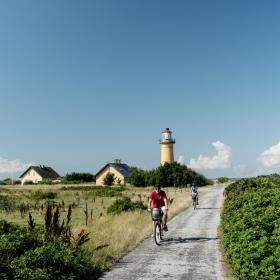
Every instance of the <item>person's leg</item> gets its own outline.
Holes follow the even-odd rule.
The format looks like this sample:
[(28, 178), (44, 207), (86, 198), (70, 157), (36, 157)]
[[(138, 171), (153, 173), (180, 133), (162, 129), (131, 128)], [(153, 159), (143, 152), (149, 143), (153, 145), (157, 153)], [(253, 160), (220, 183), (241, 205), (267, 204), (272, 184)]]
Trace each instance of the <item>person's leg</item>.
[(167, 219), (168, 217), (167, 210), (164, 211), (163, 220), (164, 224), (167, 224)]
[(198, 194), (196, 197), (197, 203), (198, 206)]
[(156, 222), (152, 221), (152, 230), (153, 234), (152, 232), (152, 237), (154, 237), (155, 231), (155, 223)]
[(163, 228), (166, 232), (168, 230), (167, 223), (168, 216), (167, 211), (164, 206), (163, 208), (162, 206), (163, 216), (162, 220), (163, 222)]
[(192, 201), (193, 201), (192, 205), (194, 206), (196, 199), (196, 194), (192, 192)]

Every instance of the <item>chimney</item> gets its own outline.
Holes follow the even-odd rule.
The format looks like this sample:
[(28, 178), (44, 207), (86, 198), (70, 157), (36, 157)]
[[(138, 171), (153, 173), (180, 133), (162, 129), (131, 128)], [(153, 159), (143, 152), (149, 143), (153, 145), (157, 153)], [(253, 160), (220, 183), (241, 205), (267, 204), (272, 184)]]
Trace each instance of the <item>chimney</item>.
[(115, 159), (114, 162), (116, 164), (121, 164), (121, 160), (119, 159)]

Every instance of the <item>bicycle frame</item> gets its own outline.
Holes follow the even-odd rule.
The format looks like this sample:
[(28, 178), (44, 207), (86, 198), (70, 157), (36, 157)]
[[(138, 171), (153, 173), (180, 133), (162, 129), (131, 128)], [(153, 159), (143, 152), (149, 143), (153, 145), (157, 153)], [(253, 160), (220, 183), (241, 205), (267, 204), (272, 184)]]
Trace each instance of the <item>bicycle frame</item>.
[(153, 228), (154, 234), (154, 238), (156, 245), (160, 245), (160, 243), (163, 238), (162, 239), (163, 233), (163, 221), (162, 223), (163, 212), (161, 211), (160, 215), (160, 219), (154, 219), (153, 217), (152, 210), (151, 213), (152, 219), (154, 223), (154, 230)]

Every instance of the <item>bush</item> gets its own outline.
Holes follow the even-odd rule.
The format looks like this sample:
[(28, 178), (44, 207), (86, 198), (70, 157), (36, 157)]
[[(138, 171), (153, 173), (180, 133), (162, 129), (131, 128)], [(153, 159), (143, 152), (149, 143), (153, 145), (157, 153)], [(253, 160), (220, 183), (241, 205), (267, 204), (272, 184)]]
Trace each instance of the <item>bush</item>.
[(217, 180), (217, 182), (222, 184), (225, 183), (226, 183), (230, 180), (226, 177), (219, 177)]
[(33, 199), (37, 200), (50, 199), (55, 199), (57, 197), (57, 193), (49, 191), (48, 192), (38, 191), (34, 191), (36, 192), (32, 192), (30, 196), (32, 200)]
[(34, 185), (36, 183), (32, 182), (34, 181), (28, 180), (24, 182), (24, 185)]
[(91, 194), (95, 195), (93, 196), (106, 197), (111, 197), (120, 196), (122, 195), (122, 191), (124, 191), (124, 187), (110, 187), (107, 186), (103, 187), (97, 187), (93, 188)]
[(129, 210), (133, 211), (138, 209), (143, 210), (147, 209), (147, 208), (143, 203), (142, 201), (132, 202), (130, 198), (128, 197), (123, 197), (122, 199), (118, 199), (107, 209), (107, 213), (113, 214), (117, 214), (122, 212), (125, 211), (129, 211)]
[(82, 230), (77, 237), (73, 237), (69, 223), (71, 219), (71, 208), (68, 209), (67, 219), (66, 223), (59, 221), (59, 211), (57, 207), (54, 212), (49, 205), (45, 215), (45, 228), (36, 226), (31, 215), (29, 215), (29, 229), (22, 227), (0, 220), (0, 279), (24, 279), (28, 280), (51, 279), (95, 279), (99, 273), (99, 266), (92, 263), (92, 254), (80, 246), (89, 240), (88, 234)]
[(68, 191), (75, 191), (73, 190), (80, 191), (89, 191), (91, 195), (97, 196), (100, 197), (110, 197), (121, 196), (123, 191), (126, 189), (123, 187), (115, 187), (103, 186), (105, 187), (97, 186), (92, 187), (82, 186), (70, 186), (68, 187), (62, 187), (61, 190)]
[(16, 206), (15, 205), (15, 201), (12, 197), (5, 195), (0, 195), (0, 210), (9, 212), (10, 211), (14, 210)]
[(95, 182), (95, 176), (93, 174), (89, 173), (78, 173), (74, 172), (70, 174), (65, 174), (67, 175), (63, 178), (62, 183), (66, 184), (77, 183), (94, 182)]
[(280, 177), (276, 175), (260, 176), (255, 178), (243, 179), (228, 186), (225, 191), (226, 197), (222, 214), (223, 243), (225, 248), (226, 254), (231, 263), (233, 271), (240, 279), (280, 279)]
[(56, 279), (92, 279), (95, 273), (95, 270), (91, 262), (91, 257), (89, 253), (84, 250), (77, 250), (71, 247), (67, 247), (58, 239), (31, 250), (12, 261), (10, 266), (13, 271), (13, 275), (15, 279), (24, 279), (28, 280), (49, 279), (49, 280)]
[(115, 180), (115, 175), (112, 173), (108, 172), (104, 178), (103, 183), (105, 184), (103, 185), (109, 186), (113, 185)]

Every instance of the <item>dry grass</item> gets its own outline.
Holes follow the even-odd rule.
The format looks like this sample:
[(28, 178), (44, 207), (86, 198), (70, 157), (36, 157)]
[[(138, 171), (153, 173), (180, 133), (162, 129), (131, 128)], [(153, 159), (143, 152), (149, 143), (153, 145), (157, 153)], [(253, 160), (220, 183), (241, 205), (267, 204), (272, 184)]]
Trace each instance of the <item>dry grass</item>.
[[(144, 210), (132, 212), (127, 212), (116, 215), (107, 215), (107, 209), (114, 201), (117, 197), (95, 197), (88, 191), (81, 190), (75, 191), (69, 190), (65, 191), (58, 189), (62, 186), (52, 186), (42, 185), (43, 189), (38, 186), (29, 186), (23, 189), (21, 188), (10, 187), (11, 193), (8, 193), (20, 201), (35, 203), (27, 198), (31, 191), (36, 189), (52, 191), (57, 193), (56, 202), (64, 201), (67, 210), (68, 205), (74, 202), (79, 206), (73, 209), (71, 223), (73, 230), (76, 235), (82, 228), (90, 233), (90, 241), (84, 245), (94, 252), (94, 261), (99, 263), (103, 269), (110, 267), (115, 261), (134, 248), (144, 239), (148, 237), (152, 231), (151, 220), (149, 212)], [(169, 220), (177, 214), (191, 205), (190, 191), (185, 189), (165, 188), (168, 197), (172, 202), (169, 208)], [(128, 196), (134, 201), (141, 200), (146, 204), (149, 194), (153, 188), (135, 188), (129, 187), (122, 194)], [(22, 216), (19, 211), (8, 213), (0, 211), (0, 219), (5, 219), (22, 225), (26, 225), (28, 217), (28, 212)], [(31, 211), (36, 223), (43, 223), (43, 217), (44, 213), (40, 211)], [(87, 227), (85, 224), (85, 216), (83, 211), (86, 203), (88, 204), (89, 216), (89, 221)], [(210, 187), (200, 188), (200, 196), (209, 191)], [(101, 245), (109, 245), (99, 250), (94, 249)], [(61, 219), (65, 218), (67, 212), (61, 212)], [(45, 201), (40, 201), (37, 203), (42, 203)]]

